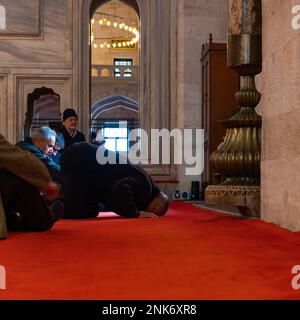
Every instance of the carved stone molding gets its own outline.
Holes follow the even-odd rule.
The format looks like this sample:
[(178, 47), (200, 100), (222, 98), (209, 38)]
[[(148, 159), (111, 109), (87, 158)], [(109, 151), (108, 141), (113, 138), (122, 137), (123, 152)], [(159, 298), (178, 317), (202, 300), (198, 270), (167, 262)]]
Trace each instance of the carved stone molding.
[(35, 38), (40, 38), (41, 36), (42, 9), (44, 0), (15, 1), (8, 0), (0, 1), (0, 4), (3, 8), (5, 13), (6, 27), (5, 29), (0, 29), (0, 38), (9, 38), (13, 39), (18, 38), (24, 38), (28, 39)]
[(0, 74), (0, 122), (0, 133), (7, 137), (8, 136), (9, 120), (7, 106), (8, 108), (7, 97), (7, 75), (5, 74)]
[(229, 205), (238, 207), (241, 213), (246, 216), (259, 217), (260, 215), (260, 186), (239, 186), (217, 185), (211, 185), (206, 188), (205, 193), (205, 200), (206, 204), (211, 205)]
[[(61, 0), (55, 13), (55, 4), (49, 0), (31, 0), (37, 3), (35, 11), (38, 16), (36, 23), (38, 26), (38, 30), (31, 34), (13, 33), (4, 31), (0, 32), (0, 68), (33, 68), (72, 69), (74, 58), (77, 54), (73, 47), (74, 43), (73, 38), (76, 34), (72, 31), (77, 21), (74, 21), (73, 12), (75, 10), (73, 0)], [(18, 1), (9, 1), (15, 3)], [(78, 39), (78, 32), (76, 36)]]

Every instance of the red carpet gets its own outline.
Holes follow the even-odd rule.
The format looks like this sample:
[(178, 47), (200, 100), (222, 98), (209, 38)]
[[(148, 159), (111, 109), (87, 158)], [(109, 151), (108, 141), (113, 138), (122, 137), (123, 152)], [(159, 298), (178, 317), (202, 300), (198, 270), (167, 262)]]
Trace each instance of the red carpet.
[(8, 240), (0, 242), (0, 265), (5, 266), (7, 274), (7, 290), (0, 290), (0, 299), (300, 299), (300, 291), (293, 290), (291, 286), (291, 270), (294, 265), (300, 264), (300, 234), (295, 234), (258, 220), (247, 220), (203, 210), (181, 202), (173, 202), (172, 207), (167, 216), (163, 218), (126, 220), (113, 216), (84, 221), (60, 221), (52, 231), (43, 233), (19, 233), (11, 234)]

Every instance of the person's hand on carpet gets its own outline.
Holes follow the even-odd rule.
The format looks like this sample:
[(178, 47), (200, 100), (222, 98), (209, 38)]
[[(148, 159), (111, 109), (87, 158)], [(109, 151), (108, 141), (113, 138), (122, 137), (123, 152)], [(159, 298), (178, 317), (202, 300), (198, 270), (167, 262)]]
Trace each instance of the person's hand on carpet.
[(140, 216), (138, 217), (143, 218), (157, 218), (158, 216), (151, 212), (145, 211), (141, 211), (140, 214)]
[(58, 198), (60, 192), (60, 188), (61, 189), (59, 185), (53, 182), (50, 182), (47, 187), (47, 189), (43, 191), (43, 193), (47, 200), (48, 200), (52, 201)]

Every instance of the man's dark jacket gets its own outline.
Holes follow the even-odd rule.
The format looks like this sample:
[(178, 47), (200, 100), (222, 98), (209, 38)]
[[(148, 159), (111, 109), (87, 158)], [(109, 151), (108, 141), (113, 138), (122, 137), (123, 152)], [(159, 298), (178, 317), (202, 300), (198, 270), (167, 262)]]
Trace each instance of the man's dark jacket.
[(63, 135), (65, 143), (65, 147), (64, 150), (73, 145), (74, 144), (87, 141), (86, 140), (84, 134), (79, 131), (76, 131), (76, 133), (74, 137), (71, 136), (64, 126), (62, 126), (58, 131)]
[(116, 213), (125, 217), (139, 217), (139, 211), (146, 210), (151, 201), (160, 193), (160, 189), (154, 183), (150, 176), (141, 167), (130, 164), (109, 164), (101, 165), (97, 162), (96, 155), (98, 146), (83, 142), (66, 149), (61, 158), (61, 166), (65, 184), (63, 186), (64, 191), (66, 208), (65, 217), (74, 218), (84, 218), (98, 215), (99, 209), (99, 203), (103, 204)]

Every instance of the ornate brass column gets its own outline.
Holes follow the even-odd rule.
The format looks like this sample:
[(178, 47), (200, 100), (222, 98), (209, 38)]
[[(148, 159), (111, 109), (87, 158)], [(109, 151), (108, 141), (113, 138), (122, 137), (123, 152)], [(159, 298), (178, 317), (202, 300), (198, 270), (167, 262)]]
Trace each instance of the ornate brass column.
[(236, 93), (235, 97), (239, 107), (236, 113), (227, 120), (220, 121), (227, 129), (225, 138), (216, 151), (212, 153), (210, 159), (213, 166), (225, 179), (224, 183), (220, 185), (209, 185), (205, 191), (205, 200), (207, 204), (225, 204), (237, 206), (242, 214), (249, 216), (260, 216), (260, 168), (261, 146), (261, 117), (256, 113), (255, 108), (260, 101), (261, 95), (257, 90), (255, 86), (255, 75), (259, 74), (262, 70), (262, 5), (261, 0), (229, 0), (229, 19), (228, 42), (228, 66), (236, 71), (240, 76), (240, 90)]

